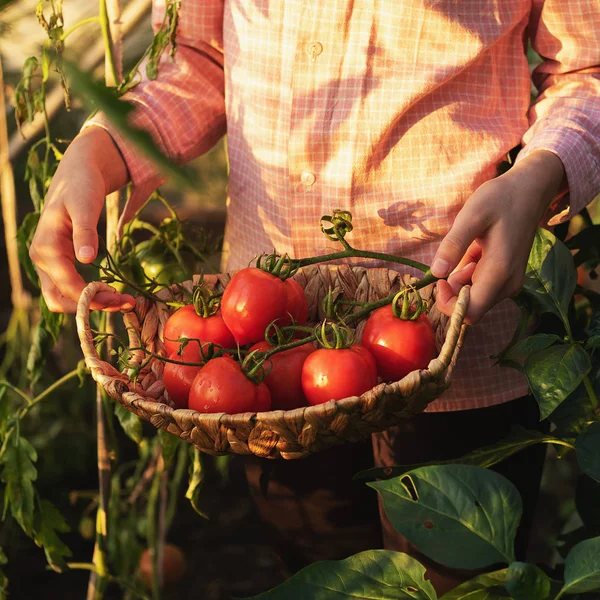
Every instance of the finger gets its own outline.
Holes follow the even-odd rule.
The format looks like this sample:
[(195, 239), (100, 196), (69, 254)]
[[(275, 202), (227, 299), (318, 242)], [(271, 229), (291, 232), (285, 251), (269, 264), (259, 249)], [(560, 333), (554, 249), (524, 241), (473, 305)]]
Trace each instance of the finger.
[[(474, 241), (485, 233), (487, 226), (478, 211), (465, 207), (458, 214), (452, 227), (442, 241), (437, 251), (431, 266), (431, 271), (434, 276), (440, 278), (448, 276), (459, 264), (467, 252)], [(472, 262), (470, 258), (468, 262)]]
[(480, 242), (476, 239), (469, 247), (463, 257), (460, 261), (458, 265), (450, 275), (449, 278), (455, 273), (463, 269), (468, 265), (472, 263), (478, 263), (482, 256), (482, 248)]
[(72, 300), (63, 296), (47, 274), (40, 270), (37, 271), (40, 279), (42, 294), (50, 312), (63, 313), (75, 313), (78, 305)]
[(72, 224), (72, 231), (74, 254), (81, 263), (88, 264), (94, 261), (97, 255), (98, 247), (98, 240), (97, 227), (102, 203), (93, 202), (88, 204), (81, 202), (70, 202), (65, 206)]
[(463, 287), (471, 282), (472, 276), (478, 264), (474, 262), (466, 265), (462, 270), (456, 271), (447, 280), (439, 280), (437, 283), (436, 304), (441, 313), (451, 316), (455, 306), (459, 292)]

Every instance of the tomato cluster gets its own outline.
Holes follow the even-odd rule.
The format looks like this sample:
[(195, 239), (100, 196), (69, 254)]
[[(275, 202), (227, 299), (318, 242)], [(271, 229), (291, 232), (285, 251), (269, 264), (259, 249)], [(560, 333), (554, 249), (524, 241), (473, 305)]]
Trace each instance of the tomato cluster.
[[(223, 412), (230, 414), (292, 409), (360, 395), (376, 386), (379, 378), (386, 382), (399, 380), (411, 371), (425, 368), (436, 352), (432, 327), (425, 313), (400, 317), (390, 304), (372, 313), (365, 325), (361, 344), (348, 343), (343, 336), (334, 343), (322, 342), (326, 347), (316, 349), (313, 343), (298, 343), (292, 347), (278, 351), (277, 346), (265, 340), (265, 331), (274, 323), (280, 328), (290, 325), (303, 326), (307, 323), (308, 309), (306, 297), (300, 285), (292, 279), (282, 279), (258, 268), (246, 268), (235, 274), (223, 292), (219, 309), (211, 314), (201, 313), (194, 304), (182, 307), (169, 318), (164, 329), (164, 346), (171, 362), (166, 362), (163, 377), (167, 392), (176, 406), (206, 413)], [(220, 348), (214, 357), (207, 359), (204, 349), (211, 344)], [(248, 356), (240, 362), (234, 358), (235, 354)]]

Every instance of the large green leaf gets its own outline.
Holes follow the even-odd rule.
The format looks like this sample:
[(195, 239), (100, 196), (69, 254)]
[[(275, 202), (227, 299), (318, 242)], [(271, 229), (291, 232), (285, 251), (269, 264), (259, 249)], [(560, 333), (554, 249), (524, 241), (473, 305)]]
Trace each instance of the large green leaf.
[(566, 594), (575, 594), (593, 591), (600, 590), (600, 537), (596, 537), (581, 542), (574, 547), (566, 558), (564, 576), (564, 584), (556, 600)]
[(545, 435), (537, 430), (527, 430), (519, 426), (515, 426), (507, 437), (495, 444), (477, 449), (472, 452), (455, 459), (419, 464), (368, 469), (360, 472), (354, 476), (354, 480), (372, 481), (376, 479), (388, 479), (399, 476), (411, 470), (419, 467), (449, 464), (466, 464), (488, 468), (498, 463), (516, 453), (531, 446), (541, 443), (561, 443), (562, 439), (549, 435)]
[(46, 558), (53, 570), (60, 572), (67, 568), (64, 559), (72, 555), (71, 551), (62, 541), (58, 536), (58, 533), (64, 533), (70, 531), (69, 527), (61, 514), (52, 503), (46, 500), (41, 500), (40, 509), (36, 514), (35, 519), (35, 530), (34, 539), (37, 545), (43, 547), (45, 552)]
[(504, 569), (488, 573), (477, 576), (458, 586), (440, 598), (440, 600), (510, 600), (510, 597), (503, 585), (505, 581), (507, 573), (507, 569)]
[(520, 562), (514, 562), (508, 567), (505, 584), (505, 588), (515, 600), (545, 600), (549, 596), (551, 588), (551, 582), (547, 575), (539, 568), (532, 564)]
[(403, 599), (436, 600), (437, 596), (431, 583), (425, 580), (425, 567), (415, 559), (405, 554), (386, 550), (369, 550), (339, 561), (321, 561), (308, 566), (274, 589), (247, 600), (378, 600), (399, 600)]
[(589, 425), (588, 424), (596, 418), (594, 408), (584, 384), (582, 382), (575, 391), (566, 398), (553, 412), (550, 419), (556, 427), (553, 433), (558, 436), (564, 438), (574, 438)]
[(33, 483), (37, 477), (37, 471), (34, 464), (37, 459), (37, 453), (33, 446), (24, 438), (18, 434), (17, 429), (13, 428), (8, 432), (0, 453), (0, 465), (2, 469), (0, 473), (0, 479), (5, 483), (4, 502), (4, 519), (8, 510), (26, 533), (31, 536), (33, 532), (34, 502), (34, 488)]
[(481, 568), (498, 563), (509, 563), (514, 561), (514, 539), (522, 512), (522, 501), (514, 485), (498, 473), (478, 467), (467, 465), (442, 465), (417, 468), (400, 477), (391, 480), (368, 483), (381, 494), (387, 516), (394, 527), (428, 557), (448, 567), (470, 569)]
[(561, 341), (560, 337), (554, 334), (536, 334), (522, 339), (504, 353), (502, 357), (503, 359), (519, 361), (526, 360), (530, 354), (546, 349), (555, 343)]
[(593, 423), (578, 436), (576, 440), (576, 453), (579, 464), (583, 472), (600, 483), (600, 422), (597, 421)]
[(525, 276), (523, 291), (531, 300), (536, 311), (540, 313), (551, 312), (560, 317), (568, 329), (568, 307), (576, 285), (577, 276), (572, 256), (567, 247), (548, 231), (538, 228), (528, 261)]
[(591, 368), (590, 358), (586, 351), (578, 344), (557, 344), (530, 355), (525, 362), (524, 369), (531, 390), (539, 405), (541, 418), (546, 418), (577, 388)]

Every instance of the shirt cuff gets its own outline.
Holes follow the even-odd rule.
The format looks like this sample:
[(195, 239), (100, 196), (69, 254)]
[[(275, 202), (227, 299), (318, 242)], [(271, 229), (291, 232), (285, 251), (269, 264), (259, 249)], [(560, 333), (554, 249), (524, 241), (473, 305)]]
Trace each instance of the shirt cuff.
[[(166, 180), (154, 163), (141, 152), (131, 141), (121, 134), (118, 128), (114, 126), (106, 116), (100, 112), (86, 122), (82, 128), (83, 130), (89, 127), (101, 127), (111, 136), (123, 158), (127, 168), (131, 185), (131, 192), (119, 220), (118, 236), (120, 236), (124, 225), (130, 221), (138, 210), (142, 207), (154, 190)], [(131, 121), (135, 127), (148, 131), (164, 155), (165, 151), (160, 142), (160, 136), (149, 118), (140, 113), (136, 113)]]
[(597, 142), (584, 130), (574, 123), (570, 126), (547, 126), (535, 133), (519, 153), (515, 162), (519, 162), (537, 150), (545, 150), (554, 153), (562, 162), (566, 173), (568, 189), (568, 195), (564, 196), (553, 212), (547, 225), (553, 226), (570, 219), (591, 202), (600, 192), (600, 156), (595, 156), (593, 152)]

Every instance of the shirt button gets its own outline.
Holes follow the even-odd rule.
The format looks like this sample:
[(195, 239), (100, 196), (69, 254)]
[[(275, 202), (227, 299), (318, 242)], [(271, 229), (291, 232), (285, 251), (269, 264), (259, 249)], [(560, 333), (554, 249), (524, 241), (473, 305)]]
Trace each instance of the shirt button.
[(320, 55), (323, 51), (323, 47), (321, 43), (315, 41), (307, 44), (306, 49), (307, 53), (313, 62), (315, 61), (316, 57)]
[(301, 174), (301, 183), (306, 186), (308, 187), (314, 184), (316, 179), (314, 172), (306, 171)]

